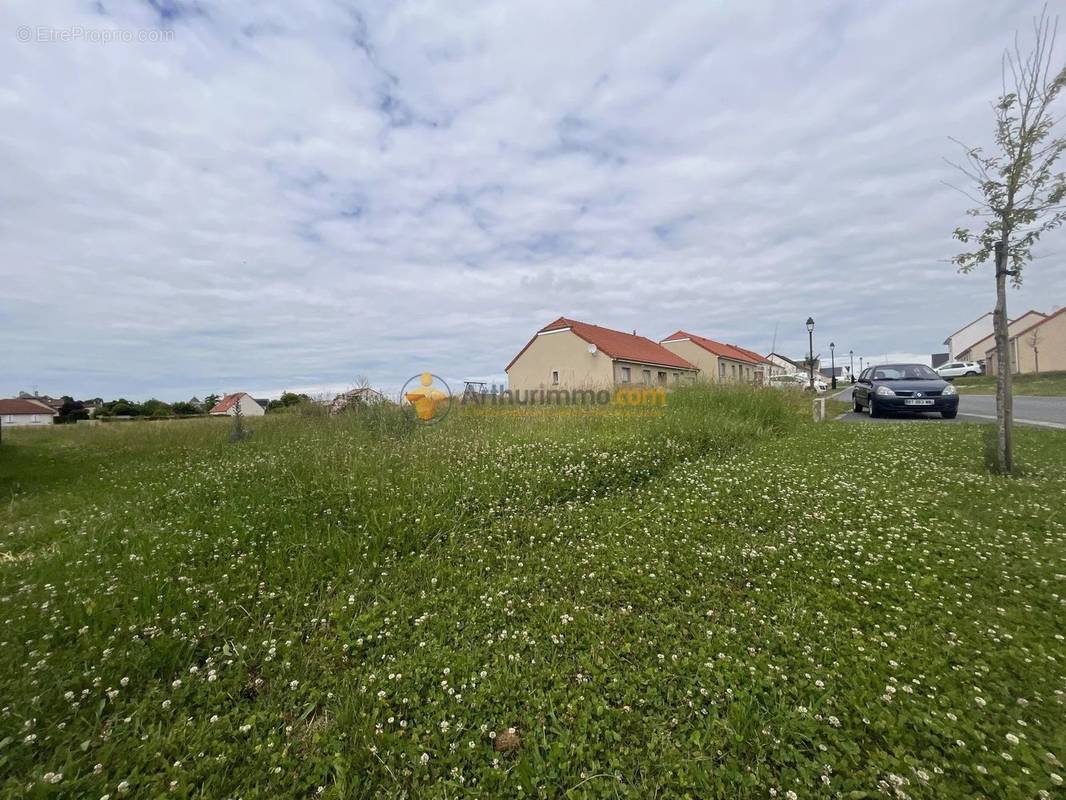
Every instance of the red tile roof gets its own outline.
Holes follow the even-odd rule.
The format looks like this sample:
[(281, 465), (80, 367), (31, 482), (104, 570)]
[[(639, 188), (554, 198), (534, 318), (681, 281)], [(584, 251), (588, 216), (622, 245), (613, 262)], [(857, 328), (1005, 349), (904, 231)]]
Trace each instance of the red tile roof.
[(41, 402), (27, 399), (0, 399), (0, 414), (10, 414), (14, 415), (23, 414), (43, 414), (56, 415), (56, 410)]
[[(689, 370), (697, 370), (694, 365), (648, 338), (561, 317), (539, 330), (537, 335), (554, 331), (569, 330), (580, 338), (596, 346), (598, 350), (614, 360), (623, 360), (659, 366), (665, 366)], [(536, 339), (535, 335), (505, 368), (509, 370)]]
[(237, 392), (239, 393), (228, 394), (213, 407), (209, 411), (210, 414), (228, 412), (232, 407), (236, 405), (240, 398), (248, 394), (244, 392)]
[(688, 339), (709, 352), (722, 357), (737, 361), (754, 364), (768, 363), (765, 358), (753, 352), (737, 346), (722, 343), (680, 330), (662, 340), (663, 342), (682, 339)]

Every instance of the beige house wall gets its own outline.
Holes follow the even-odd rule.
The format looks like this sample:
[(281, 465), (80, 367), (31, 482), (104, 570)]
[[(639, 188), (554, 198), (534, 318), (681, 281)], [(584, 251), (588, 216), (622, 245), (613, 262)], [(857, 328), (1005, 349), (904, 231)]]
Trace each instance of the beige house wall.
[[(995, 340), (994, 333), (991, 333), (951, 360), (974, 361), (979, 361), (985, 358), (987, 351), (995, 349)], [(1029, 311), (1008, 325), (1008, 336), (1012, 336), (1016, 333), (1036, 323), (1043, 317), (1039, 314)], [(989, 369), (986, 360), (986, 371)]]
[[(612, 387), (616, 385), (651, 386), (662, 386), (660, 373), (665, 373), (666, 387), (693, 382), (697, 372), (677, 367), (656, 365), (624, 360), (613, 360), (603, 352), (591, 353), (587, 342), (569, 330), (539, 334), (507, 371), (508, 387), (511, 391), (595, 389)], [(624, 369), (629, 369), (629, 381), (624, 380)], [(554, 372), (558, 372), (558, 383), (554, 382)]]
[[(522, 391), (540, 389), (559, 389), (608, 388), (614, 385), (614, 371), (612, 359), (602, 353), (590, 354), (588, 343), (569, 330), (538, 335), (507, 371), (508, 387), (511, 391)], [(558, 371), (559, 383), (553, 383), (553, 371)]]
[[(1010, 342), (1013, 373), (1034, 374), (1039, 366), (1039, 372), (1066, 370), (1066, 314), (1058, 314), (1039, 326), (1011, 338)], [(987, 352), (988, 359), (986, 369), (989, 374), (995, 374), (995, 348)], [(1034, 347), (1031, 338), (1035, 332), (1039, 338)]]
[(716, 355), (690, 340), (662, 341), (662, 346), (700, 368), (699, 381), (735, 383), (754, 383), (756, 367), (749, 363)]
[[(653, 387), (664, 385), (670, 387), (696, 381), (697, 372), (676, 367), (655, 365), (624, 360), (615, 360), (614, 365), (614, 381), (616, 385), (648, 386)], [(629, 379), (626, 381), (625, 370), (629, 370)]]

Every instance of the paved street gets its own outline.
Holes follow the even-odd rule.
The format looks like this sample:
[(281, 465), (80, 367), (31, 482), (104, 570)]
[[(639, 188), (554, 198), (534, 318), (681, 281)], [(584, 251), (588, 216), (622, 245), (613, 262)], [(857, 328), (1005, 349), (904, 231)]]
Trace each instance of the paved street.
[[(943, 420), (939, 414), (918, 414), (902, 415), (872, 420), (866, 412), (859, 414), (851, 411), (837, 418), (847, 421), (882, 423), (917, 422), (939, 422), (953, 424), (969, 422), (991, 422), (995, 420), (995, 397), (990, 395), (972, 395), (962, 394), (960, 398), (960, 412), (956, 420)], [(1014, 396), (1014, 415), (1016, 423), (1052, 428), (1066, 429), (1066, 397)], [(850, 388), (834, 396), (839, 400), (851, 402)]]

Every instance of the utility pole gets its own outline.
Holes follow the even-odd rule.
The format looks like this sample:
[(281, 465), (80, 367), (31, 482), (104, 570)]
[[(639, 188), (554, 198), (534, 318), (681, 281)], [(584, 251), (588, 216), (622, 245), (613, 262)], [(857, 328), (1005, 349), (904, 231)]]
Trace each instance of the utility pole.
[(854, 350), (849, 350), (850, 363), (850, 367), (851, 375), (850, 374), (851, 383), (855, 383), (854, 360)]

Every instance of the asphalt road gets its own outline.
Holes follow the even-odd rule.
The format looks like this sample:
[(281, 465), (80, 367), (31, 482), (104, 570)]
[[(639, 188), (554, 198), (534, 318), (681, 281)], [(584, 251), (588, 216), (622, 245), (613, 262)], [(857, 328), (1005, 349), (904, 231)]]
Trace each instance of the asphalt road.
[[(845, 421), (887, 423), (906, 421), (955, 423), (966, 422), (993, 422), (995, 418), (995, 397), (988, 395), (973, 395), (961, 394), (959, 416), (954, 420), (943, 420), (939, 414), (909, 414), (876, 419), (871, 419), (867, 413), (848, 412), (837, 418)], [(1020, 396), (1014, 396), (1014, 419), (1016, 423), (1052, 428), (1066, 429), (1066, 397)], [(837, 393), (836, 399), (851, 402), (851, 390)]]

